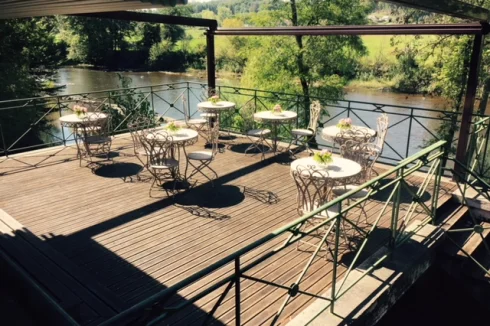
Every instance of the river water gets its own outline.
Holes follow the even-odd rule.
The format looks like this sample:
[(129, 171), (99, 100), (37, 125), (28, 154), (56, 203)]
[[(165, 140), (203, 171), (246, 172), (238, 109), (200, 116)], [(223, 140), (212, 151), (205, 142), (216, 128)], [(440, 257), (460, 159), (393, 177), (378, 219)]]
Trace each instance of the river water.
[[(379, 103), (387, 105), (381, 109), (389, 113), (390, 125), (397, 125), (389, 130), (386, 141), (388, 145), (384, 151), (384, 155), (396, 161), (402, 158), (415, 153), (432, 137), (429, 130), (433, 132), (439, 125), (439, 120), (433, 118), (437, 117), (437, 113), (428, 112), (421, 109), (436, 109), (443, 110), (444, 102), (441, 98), (433, 97), (425, 97), (421, 95), (410, 95), (367, 89), (353, 89), (347, 88), (345, 99), (364, 103), (349, 103), (344, 101), (327, 108), (332, 120), (322, 118), (326, 125), (336, 124), (339, 119), (346, 116), (345, 109), (348, 105), (357, 109), (350, 115), (355, 124), (361, 125), (366, 124), (375, 129), (376, 119), (380, 114), (371, 112), (377, 108), (370, 103)], [(58, 70), (57, 83), (67, 87), (60, 89), (58, 94), (63, 95), (114, 89), (120, 88), (118, 73), (78, 68), (63, 68)], [(197, 75), (185, 74), (177, 74), (158, 72), (121, 72), (120, 74), (132, 79), (131, 87), (139, 87), (162, 84), (184, 82), (195, 82), (206, 83), (206, 76), (203, 72)], [(225, 85), (239, 85), (238, 79), (218, 79), (218, 84)], [(408, 108), (391, 107), (392, 105), (414, 107), (422, 110), (412, 110)], [(156, 108), (163, 105), (163, 100), (157, 98)], [(419, 118), (407, 119), (406, 115), (411, 113)], [(195, 107), (197, 99), (191, 100), (191, 107)], [(318, 136), (318, 143), (325, 142)], [(162, 114), (166, 112), (158, 112)]]

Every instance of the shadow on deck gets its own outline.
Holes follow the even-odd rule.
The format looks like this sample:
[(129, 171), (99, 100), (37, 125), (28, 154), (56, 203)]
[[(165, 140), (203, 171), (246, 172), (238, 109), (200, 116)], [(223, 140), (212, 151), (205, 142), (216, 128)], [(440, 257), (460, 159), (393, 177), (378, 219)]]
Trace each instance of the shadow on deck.
[[(0, 205), (14, 220), (3, 224), (1, 247), (21, 266), (80, 324), (96, 324), (182, 280), (297, 218), (296, 203), (296, 188), (289, 174), (288, 159), (270, 157), (260, 162), (260, 155), (249, 155), (229, 150), (219, 154), (213, 165), (220, 177), (213, 187), (199, 178), (197, 187), (169, 199), (163, 190), (153, 198), (148, 197), (149, 178), (132, 154), (130, 137), (119, 136), (112, 147), (120, 154), (114, 157), (114, 163), (100, 166), (96, 169), (79, 168), (73, 148), (62, 148), (0, 160)], [(284, 299), (286, 290), (243, 279), (241, 287), (241, 323), (253, 325), (271, 321)], [(250, 275), (288, 286), (295, 280), (312, 253), (306, 247), (285, 249), (252, 269)], [(332, 264), (326, 250), (313, 263), (302, 282), (302, 289), (321, 295), (327, 290), (331, 281)], [(221, 288), (195, 303), (188, 309), (172, 318), (173, 324), (190, 324), (203, 319), (213, 307), (222, 292)], [(380, 193), (379, 201), (373, 200), (351, 217), (363, 228), (369, 228), (387, 197)], [(168, 302), (181, 302), (229, 273), (230, 267), (208, 276), (186, 288)], [(214, 313), (210, 324), (234, 324), (234, 296), (229, 294)], [(359, 244), (357, 230), (345, 228), (346, 239), (340, 261), (345, 267), (353, 258), (353, 249)], [(374, 252), (388, 235), (390, 208), (381, 219), (374, 242), (370, 242), (364, 255)], [(287, 321), (310, 303), (313, 297), (297, 296), (288, 305), (280, 320)], [(271, 250), (284, 240), (285, 235), (246, 255), (244, 262)], [(440, 197), (448, 196), (453, 186), (448, 184), (441, 187)], [(411, 177), (410, 182), (416, 188), (421, 182), (421, 177)], [(199, 142), (192, 149), (201, 149), (203, 145)], [(430, 201), (430, 196), (422, 199)]]

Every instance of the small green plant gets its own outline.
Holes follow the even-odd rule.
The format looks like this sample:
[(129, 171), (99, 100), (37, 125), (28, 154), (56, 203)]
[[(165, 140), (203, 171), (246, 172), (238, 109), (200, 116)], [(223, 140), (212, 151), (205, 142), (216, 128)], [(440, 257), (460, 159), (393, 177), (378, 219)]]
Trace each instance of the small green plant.
[(168, 130), (170, 132), (174, 133), (179, 131), (180, 129), (181, 128), (174, 123), (176, 122), (171, 122), (166, 126), (166, 130)]
[(216, 104), (220, 101), (220, 99), (218, 95), (214, 95), (212, 96), (208, 99), (209, 101), (210, 102), (215, 105)]
[(313, 157), (313, 160), (318, 163), (324, 165), (326, 165), (332, 163), (333, 159), (333, 155), (331, 151), (327, 150), (323, 150), (320, 152), (316, 152)]
[(343, 118), (345, 119), (340, 119), (337, 125), (338, 128), (342, 130), (348, 130), (352, 128), (352, 119), (350, 118)]
[(273, 114), (281, 114), (282, 112), (282, 107), (278, 104), (276, 104), (271, 111), (272, 111)]

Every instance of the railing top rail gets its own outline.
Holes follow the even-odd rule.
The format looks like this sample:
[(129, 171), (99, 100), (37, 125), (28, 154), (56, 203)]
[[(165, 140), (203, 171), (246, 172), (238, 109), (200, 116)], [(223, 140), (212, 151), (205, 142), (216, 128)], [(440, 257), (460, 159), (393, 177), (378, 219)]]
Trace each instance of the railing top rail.
[(33, 97), (29, 98), (13, 99), (0, 101), (0, 104), (16, 102), (23, 101), (47, 100), (61, 97), (80, 96), (90, 94), (97, 94), (127, 90), (137, 90), (147, 88), (153, 88), (157, 87), (170, 86), (188, 84), (192, 84), (192, 82), (186, 82), (178, 82), (159, 84), (154, 84), (143, 86), (130, 87), (124, 88), (108, 89), (95, 91), (91, 91), (78, 93), (62, 94), (58, 95), (46, 96)]
[[(441, 140), (402, 161), (396, 166), (381, 174), (375, 178), (325, 204), (313, 211), (279, 228), (228, 256), (218, 261), (185, 279), (155, 294), (126, 310), (106, 321), (101, 325), (114, 325), (119, 321), (139, 313), (160, 300), (168, 296), (173, 294), (215, 271), (227, 265), (236, 259), (290, 230), (296, 226), (325, 210), (338, 204), (355, 194), (366, 188), (377, 185), (382, 180), (391, 175), (409, 167), (410, 165), (427, 156), (437, 149), (443, 149), (447, 141)], [(332, 220), (336, 218), (335, 216), (328, 220)]]
[[(179, 82), (147, 85), (134, 87), (110, 89), (94, 91), (49, 96), (45, 96), (17, 99), (6, 100), (0, 101), (0, 105), (28, 101), (44, 101), (52, 99), (56, 99), (62, 97), (70, 97), (81, 96), (91, 94), (99, 94), (122, 91), (125, 90), (137, 90), (160, 87), (180, 85), (198, 85), (201, 87), (207, 86), (207, 83), (201, 83), (193, 81), (183, 81)], [(332, 103), (345, 102), (363, 105), (372, 105), (382, 110), (384, 108), (389, 108), (410, 109), (422, 111), (439, 113), (447, 115), (459, 114), (455, 112), (418, 107), (398, 105), (393, 104), (368, 102), (353, 100), (333, 98), (326, 98), (314, 96), (308, 97), (313, 100), (324, 100)], [(269, 94), (273, 94), (285, 96), (298, 97), (305, 97), (301, 94), (286, 93), (257, 89), (246, 88), (226, 85), (217, 85), (216, 88), (227, 89), (237, 89), (247, 91), (251, 91)], [(473, 113), (473, 117), (485, 117), (484, 114)], [(359, 108), (351, 108), (355, 110)]]

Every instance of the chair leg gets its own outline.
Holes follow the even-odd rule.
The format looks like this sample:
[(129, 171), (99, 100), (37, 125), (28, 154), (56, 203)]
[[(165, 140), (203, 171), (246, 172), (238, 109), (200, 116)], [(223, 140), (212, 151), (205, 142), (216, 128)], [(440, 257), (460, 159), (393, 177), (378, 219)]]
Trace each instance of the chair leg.
[[(214, 188), (214, 182), (213, 180), (218, 178), (218, 175), (216, 171), (210, 167), (211, 161), (199, 161), (200, 163), (198, 167), (190, 162), (189, 163), (194, 169), (189, 176), (189, 178), (190, 178), (199, 173), (202, 175), (211, 182), (211, 183)], [(214, 174), (215, 178), (213, 179), (211, 178), (203, 172), (203, 168), (204, 170), (206, 168), (208, 169)]]

